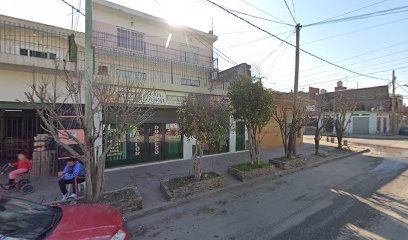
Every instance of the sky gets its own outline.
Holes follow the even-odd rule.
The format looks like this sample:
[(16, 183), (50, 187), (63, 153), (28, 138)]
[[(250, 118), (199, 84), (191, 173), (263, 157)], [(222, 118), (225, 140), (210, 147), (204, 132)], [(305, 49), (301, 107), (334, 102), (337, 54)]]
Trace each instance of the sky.
[[(306, 25), (338, 16), (347, 17), (389, 9), (408, 5), (406, 0), (297, 0), (286, 0), (288, 7), (283, 0), (212, 0), (229, 9), (268, 19), (264, 20), (238, 14), (258, 26), (290, 42), (295, 43), (294, 27), (295, 21), (303, 26), (300, 32), (300, 47), (305, 50), (327, 61), (359, 73), (383, 79), (381, 80), (360, 76), (329, 64), (303, 53), (300, 54), (300, 66), (299, 89), (307, 91), (309, 86), (321, 88), (331, 91), (340, 79), (347, 88), (358, 88), (390, 84), (392, 69), (396, 70), (397, 84), (396, 92), (408, 99), (408, 87), (402, 87), (408, 83), (408, 11), (389, 15), (343, 22), (310, 26)], [(229, 61), (251, 64), (254, 74), (263, 78), (264, 86), (280, 91), (289, 91), (293, 88), (295, 52), (294, 48), (255, 28), (204, 0), (111, 0), (114, 2), (153, 15), (167, 19), (169, 22), (183, 25), (207, 32), (213, 28), (214, 32), (218, 37), (215, 47), (228, 57), (228, 61), (219, 56), (219, 67), (221, 70), (234, 66)], [(60, 0), (1, 0), (0, 14), (21, 18), (71, 29), (72, 9)], [(84, 17), (74, 14), (74, 28), (84, 32)], [(65, 0), (84, 11), (84, 0)], [(285, 22), (286, 24), (276, 23), (272, 21)], [(287, 8), (292, 12), (293, 18)]]

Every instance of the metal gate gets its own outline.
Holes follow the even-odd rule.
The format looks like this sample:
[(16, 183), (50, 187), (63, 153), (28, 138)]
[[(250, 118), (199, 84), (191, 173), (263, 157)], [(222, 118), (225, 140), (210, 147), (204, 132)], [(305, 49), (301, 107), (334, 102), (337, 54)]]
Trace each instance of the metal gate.
[(353, 117), (352, 122), (352, 130), (353, 134), (369, 134), (369, 117)]
[(29, 110), (25, 110), (10, 112), (4, 110), (0, 110), (0, 164), (2, 164), (10, 162), (15, 161), (18, 153), (26, 153), (31, 160), (33, 149), (33, 139), (36, 134), (44, 132), (41, 127), (40, 119), (36, 117), (34, 112)]

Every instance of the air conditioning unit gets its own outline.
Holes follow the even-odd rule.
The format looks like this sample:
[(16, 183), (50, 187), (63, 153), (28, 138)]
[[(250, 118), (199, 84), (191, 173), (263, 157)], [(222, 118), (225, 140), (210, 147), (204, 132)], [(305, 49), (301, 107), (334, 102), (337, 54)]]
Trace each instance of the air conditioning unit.
[(219, 80), (218, 79), (218, 72), (216, 71), (212, 71), (214, 72), (211, 72), (210, 76), (210, 80), (213, 81)]

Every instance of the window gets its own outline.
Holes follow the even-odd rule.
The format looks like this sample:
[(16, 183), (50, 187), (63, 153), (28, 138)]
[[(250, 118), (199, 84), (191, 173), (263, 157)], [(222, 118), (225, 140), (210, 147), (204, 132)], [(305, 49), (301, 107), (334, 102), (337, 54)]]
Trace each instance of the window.
[(43, 58), (47, 59), (48, 57), (48, 53), (44, 52), (30, 50), (30, 56), (33, 57)]
[(118, 69), (116, 71), (116, 77), (121, 79), (132, 80), (146, 80), (146, 73), (138, 72), (129, 71)]
[(98, 66), (98, 75), (103, 75), (107, 76), (109, 72), (108, 71), (108, 66)]
[(119, 28), (117, 30), (117, 46), (123, 48), (139, 51), (144, 51), (144, 44), (145, 46), (144, 39), (144, 35), (141, 33), (126, 30)]
[(198, 58), (199, 48), (194, 46), (183, 44), (181, 44), (180, 50), (181, 48), (179, 59), (180, 57), (180, 61), (183, 62), (194, 64), (198, 64)]
[(28, 56), (28, 54), (29, 50), (25, 49), (20, 49), (20, 55)]
[(181, 78), (181, 85), (192, 86), (198, 87), (200, 86), (200, 82), (199, 80), (195, 80), (189, 79)]
[(39, 58), (50, 59), (56, 59), (56, 55), (55, 53), (51, 53), (38, 51), (26, 49), (20, 48), (20, 55), (25, 56), (35, 57)]

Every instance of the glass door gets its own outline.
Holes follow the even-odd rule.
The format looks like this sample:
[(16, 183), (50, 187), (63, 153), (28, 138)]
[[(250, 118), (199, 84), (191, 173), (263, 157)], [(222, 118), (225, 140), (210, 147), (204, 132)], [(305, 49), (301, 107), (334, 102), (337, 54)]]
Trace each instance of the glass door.
[(177, 123), (169, 123), (165, 124), (165, 159), (173, 159), (182, 158), (182, 152), (183, 154), (182, 147), (182, 137), (179, 131), (179, 127)]
[(245, 150), (245, 126), (242, 121), (237, 121), (236, 124), (236, 151), (241, 151)]
[(163, 128), (163, 124), (148, 124), (144, 125), (146, 126), (148, 137), (148, 148), (147, 152), (148, 156), (147, 160), (150, 161), (156, 161), (163, 160), (164, 158), (164, 143)]
[(146, 137), (145, 136), (145, 127), (142, 125), (138, 127), (132, 126), (129, 127), (128, 137), (127, 158), (128, 159), (133, 163), (137, 163), (144, 162), (148, 160), (146, 155), (147, 149), (147, 145), (145, 141)]

